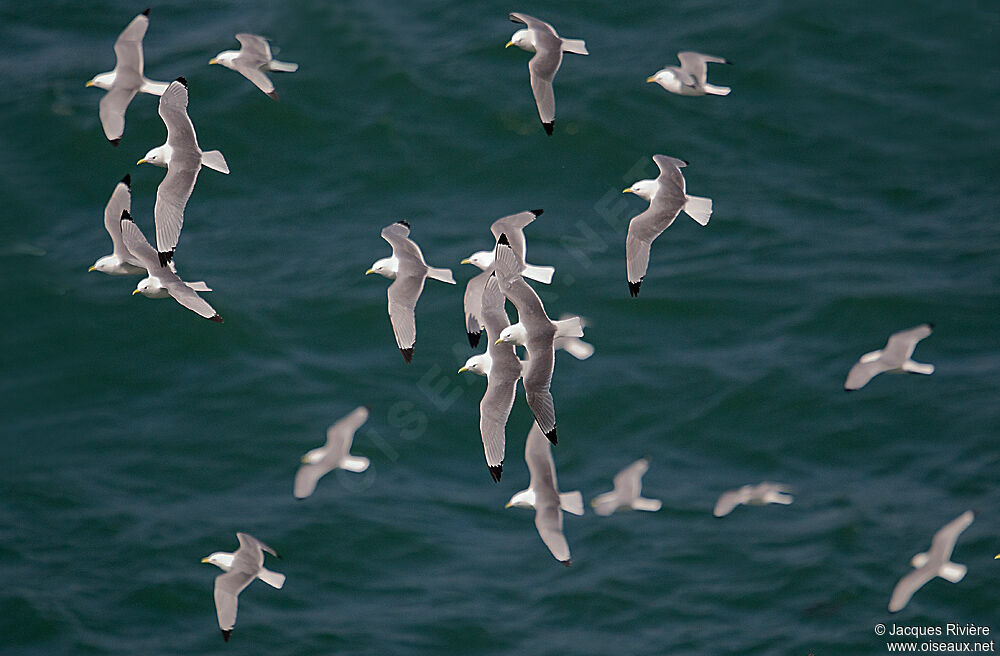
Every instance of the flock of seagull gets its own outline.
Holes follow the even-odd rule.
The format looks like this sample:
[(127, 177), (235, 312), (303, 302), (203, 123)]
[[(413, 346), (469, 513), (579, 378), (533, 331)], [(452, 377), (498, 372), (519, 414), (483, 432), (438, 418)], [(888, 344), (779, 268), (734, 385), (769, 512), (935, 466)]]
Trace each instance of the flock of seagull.
[[(474, 253), (461, 262), (481, 269), (466, 285), (463, 306), (468, 343), (476, 348), (485, 329), (487, 350), (468, 359), (458, 372), (471, 372), (488, 378), (480, 406), (480, 432), (488, 470), (495, 483), (501, 479), (505, 457), (506, 425), (521, 381), (526, 402), (535, 419), (525, 441), (525, 459), (530, 475), (529, 487), (513, 495), (505, 507), (534, 509), (537, 531), (555, 559), (570, 566), (570, 550), (562, 529), (562, 511), (582, 516), (585, 507), (580, 491), (559, 492), (551, 445), (558, 443), (555, 404), (550, 388), (558, 349), (584, 361), (594, 353), (593, 346), (582, 340), (585, 325), (580, 316), (564, 315), (553, 321), (527, 279), (549, 285), (556, 269), (527, 263), (525, 229), (543, 212), (539, 208), (499, 218), (491, 226), (494, 247)], [(116, 185), (105, 209), (104, 223), (114, 246), (111, 254), (98, 259), (89, 269), (116, 276), (146, 274), (132, 293), (154, 298), (170, 298), (206, 319), (222, 324), (222, 318), (198, 293), (212, 291), (205, 282), (186, 282), (179, 277), (174, 259), (186, 208), (202, 166), (229, 174), (228, 164), (219, 150), (201, 151), (188, 111), (188, 91), (185, 77), (166, 84), (144, 77), (142, 44), (149, 22), (149, 8), (131, 20), (115, 42), (116, 67), (86, 83), (107, 91), (98, 110), (106, 138), (117, 147), (124, 134), (126, 108), (138, 92), (159, 96), (158, 112), (167, 129), (167, 141), (138, 160), (168, 169), (157, 190), (154, 211), (156, 246), (152, 247), (132, 218), (129, 174)], [(712, 214), (712, 199), (688, 195), (683, 174), (684, 160), (658, 154), (652, 157), (660, 173), (655, 179), (639, 180), (624, 190), (648, 201), (648, 208), (630, 220), (625, 243), (629, 295), (636, 298), (648, 268), (651, 243), (670, 226), (682, 210), (704, 227)], [(428, 266), (418, 245), (410, 237), (410, 225), (403, 219), (385, 227), (380, 234), (392, 248), (392, 256), (377, 260), (366, 272), (388, 277), (388, 314), (397, 345), (406, 363), (412, 362), (416, 337), (415, 308), (427, 278), (456, 285), (451, 269)], [(555, 114), (553, 82), (564, 52), (588, 55), (584, 40), (561, 38), (550, 24), (525, 14), (512, 13), (509, 20), (526, 25), (506, 43), (534, 53), (528, 64), (530, 85), (545, 133), (553, 135)], [(225, 571), (216, 577), (214, 594), (219, 626), (227, 642), (235, 625), (238, 595), (256, 578), (281, 589), (286, 577), (264, 567), (265, 553), (278, 556), (270, 546), (241, 531), (236, 552), (216, 552), (201, 560)], [(367, 420), (371, 411), (362, 405), (329, 427), (325, 444), (305, 454), (294, 479), (293, 494), (298, 500), (312, 496), (322, 476), (337, 468), (363, 473), (370, 460), (350, 453), (354, 434)], [(935, 533), (930, 551), (912, 557), (913, 570), (899, 581), (891, 596), (889, 611), (901, 611), (916, 590), (936, 576), (958, 583), (967, 567), (949, 561), (958, 535), (974, 521), (969, 510)], [(885, 348), (862, 355), (850, 371), (843, 387), (848, 391), (859, 389), (881, 372), (932, 374), (934, 367), (910, 359), (918, 342), (931, 334), (932, 323), (891, 334)], [(266, 39), (246, 33), (235, 35), (242, 49), (221, 52), (209, 61), (240, 72), (270, 98), (279, 98), (266, 72), (294, 72), (298, 65), (274, 60)], [(731, 89), (707, 83), (707, 63), (730, 63), (723, 58), (686, 51), (678, 53), (680, 66), (668, 66), (646, 79), (672, 93), (689, 96), (729, 94)], [(650, 463), (643, 457), (614, 475), (613, 489), (591, 500), (594, 513), (605, 517), (622, 508), (656, 512), (663, 502), (641, 496), (642, 478)], [(764, 481), (722, 493), (712, 512), (717, 518), (730, 514), (738, 505), (789, 504), (794, 500), (787, 485)], [(513, 303), (519, 321), (511, 325), (505, 302)]]

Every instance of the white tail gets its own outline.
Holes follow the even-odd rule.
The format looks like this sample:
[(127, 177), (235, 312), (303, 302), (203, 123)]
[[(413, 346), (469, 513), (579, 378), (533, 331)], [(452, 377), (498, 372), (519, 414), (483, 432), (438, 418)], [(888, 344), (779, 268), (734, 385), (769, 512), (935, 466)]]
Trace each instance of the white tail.
[(210, 292), (213, 290), (208, 287), (204, 281), (197, 281), (195, 282), (187, 282), (186, 285), (194, 291), (199, 292)]
[(911, 360), (903, 362), (902, 369), (907, 372), (928, 375), (932, 374), (936, 368), (931, 364), (920, 363)]
[(953, 583), (957, 583), (963, 579), (967, 571), (967, 567), (964, 565), (948, 562), (942, 566), (940, 572), (940, 576)]
[(708, 198), (687, 195), (683, 211), (702, 226), (707, 225), (712, 213), (712, 200)]
[(151, 81), (152, 80), (144, 79), (139, 90), (144, 93), (158, 96), (162, 96), (168, 87), (168, 83)]
[(583, 328), (582, 319), (578, 316), (553, 322), (556, 328), (555, 337), (582, 337), (584, 333)]
[(713, 85), (706, 83), (703, 86), (704, 92), (709, 95), (718, 95), (723, 96), (727, 95), (731, 92), (731, 88), (727, 87)]
[(268, 69), (272, 71), (285, 72), (295, 72), (298, 68), (298, 64), (294, 63), (284, 62), (276, 60), (272, 60), (268, 65)]
[(595, 350), (594, 346), (577, 338), (565, 338), (556, 342), (555, 346), (567, 352), (575, 358), (579, 360), (585, 360), (592, 356)]
[(284, 574), (272, 571), (262, 567), (257, 577), (269, 585), (277, 589), (282, 588), (286, 578)]
[(227, 174), (230, 172), (229, 168), (224, 157), (220, 151), (216, 150), (202, 152), (202, 164), (214, 170)]
[(359, 473), (364, 471), (368, 468), (370, 463), (369, 459), (365, 457), (353, 456), (347, 455), (338, 462), (339, 467), (349, 471)]
[(655, 512), (659, 510), (662, 506), (662, 502), (660, 500), (641, 497), (637, 497), (632, 504), (632, 508), (636, 510)]
[(588, 55), (589, 53), (586, 48), (585, 41), (581, 39), (562, 39), (562, 51), (583, 55)]
[(577, 491), (562, 493), (559, 495), (560, 499), (560, 508), (564, 511), (576, 515), (583, 515), (584, 511), (583, 498), (581, 492)]
[(456, 284), (450, 269), (442, 268), (428, 267), (427, 277), (447, 283), (452, 284)]
[(525, 266), (521, 273), (525, 277), (544, 284), (550, 284), (555, 271), (554, 267), (548, 266), (540, 266), (525, 264)]

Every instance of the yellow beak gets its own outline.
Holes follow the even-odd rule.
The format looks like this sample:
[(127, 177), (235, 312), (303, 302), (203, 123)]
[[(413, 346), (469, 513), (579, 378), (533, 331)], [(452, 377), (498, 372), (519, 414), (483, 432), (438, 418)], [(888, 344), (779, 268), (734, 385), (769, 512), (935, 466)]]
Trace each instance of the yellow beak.
[(96, 270), (96, 267), (94, 266), (90, 266), (88, 270), (88, 272), (91, 272)]
[(367, 275), (375, 272), (374, 269), (368, 269), (365, 273), (365, 275)]
[(508, 508), (512, 507), (512, 504), (509, 502), (505, 504), (505, 509)]
[(94, 86), (94, 84), (93, 80), (91, 80), (85, 83), (85, 87), (90, 87)]
[(462, 373), (463, 372), (468, 371), (468, 368), (464, 366), (462, 366), (458, 371), (458, 373)]
[(503, 343), (503, 340), (498, 338), (495, 342), (496, 345)]
[(1000, 554), (999, 554), (994, 558), (996, 559), (1000, 559)]
[(505, 48), (510, 47), (511, 45), (515, 45), (513, 43), (513, 41), (508, 41), (505, 46)]
[(624, 193), (634, 193), (632, 189), (629, 187), (630, 188), (626, 188), (621, 192)]
[(207, 557), (201, 559), (201, 563), (207, 563), (209, 562), (209, 558)]
[(141, 293), (140, 290), (136, 289), (137, 290), (133, 290), (132, 295), (138, 294)]
[(646, 79), (646, 82), (649, 83), (655, 82), (655, 75), (653, 76), (651, 76)]
[(137, 161), (137, 165), (140, 165), (147, 162), (147, 160), (145, 160), (144, 158)]
[(217, 64), (218, 62), (216, 58), (212, 58), (209, 62), (210, 65)]
[(469, 264), (471, 263), (470, 259), (466, 258), (467, 259), (464, 259), (459, 263), (464, 264)]

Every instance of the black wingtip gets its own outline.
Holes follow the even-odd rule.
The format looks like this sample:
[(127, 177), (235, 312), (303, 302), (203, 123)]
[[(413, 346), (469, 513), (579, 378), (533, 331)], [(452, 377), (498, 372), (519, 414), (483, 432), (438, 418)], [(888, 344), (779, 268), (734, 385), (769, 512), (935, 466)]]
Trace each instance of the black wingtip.
[(279, 99), (277, 92), (272, 90), (271, 92), (267, 92), (266, 95), (273, 99), (273, 100), (278, 101)]
[(181, 76), (177, 78), (176, 77), (176, 81), (180, 83), (186, 88), (188, 87), (188, 83), (185, 77)]
[(500, 244), (510, 246), (510, 243), (505, 233), (501, 233), (501, 234), (498, 239), (498, 244)]
[(127, 174), (119, 181), (124, 184), (130, 189), (131, 187), (131, 178), (130, 174)]
[(121, 138), (121, 137), (113, 139), (109, 139), (109, 143), (110, 142), (112, 146), (116, 147), (120, 144)]
[(545, 437), (553, 444), (557, 444), (558, 442), (556, 433), (556, 429), (554, 426), (549, 432), (545, 433)]
[(680, 160), (684, 162), (685, 166), (691, 165), (689, 164), (691, 163), (687, 160)]
[(148, 7), (143, 11), (142, 10), (141, 14), (148, 17), (150, 13), (150, 8)]
[(400, 351), (406, 363), (411, 363), (413, 354), (413, 348), (404, 348), (406, 349), (401, 348)]
[(221, 632), (225, 642), (228, 642), (232, 633), (232, 629), (222, 629)]
[(397, 221), (397, 223), (401, 224), (407, 227), (408, 229), (410, 226), (410, 224), (405, 219)]
[(503, 465), (502, 463), (497, 466), (489, 466), (490, 475), (495, 483), (498, 483), (501, 479)]
[(220, 315), (216, 314), (211, 317), (207, 318), (211, 321), (218, 323), (224, 323), (224, 322)]
[(544, 210), (542, 209), (534, 209), (529, 211), (537, 217), (543, 214)]
[(473, 333), (469, 332), (467, 335), (470, 346), (474, 348), (477, 347), (481, 337), (481, 332)]
[(169, 251), (165, 252), (159, 252), (158, 255), (159, 261), (161, 266), (166, 266), (172, 260), (174, 253), (174, 248)]
[(630, 281), (628, 283), (630, 293), (633, 298), (638, 296), (642, 280), (634, 283)]
[(123, 210), (120, 219), (122, 220), (133, 221), (132, 217), (128, 210)]
[(554, 130), (554, 122), (549, 122), (547, 123), (543, 122), (543, 126), (545, 131), (547, 135), (552, 135)]
[(560, 561), (565, 567), (569, 567), (572, 566), (572, 560), (570, 559), (568, 559), (564, 561)]
[(931, 322), (927, 322), (927, 325), (933, 330), (935, 327), (935, 323)]
[(370, 406), (366, 404), (363, 404), (363, 406), (367, 411), (371, 412), (371, 410), (372, 410)]

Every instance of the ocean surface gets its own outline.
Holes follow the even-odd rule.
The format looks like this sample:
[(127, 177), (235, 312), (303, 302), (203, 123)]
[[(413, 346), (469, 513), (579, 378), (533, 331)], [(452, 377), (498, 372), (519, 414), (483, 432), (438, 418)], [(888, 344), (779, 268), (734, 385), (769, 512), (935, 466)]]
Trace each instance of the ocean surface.
[[(150, 238), (160, 169), (134, 163), (166, 137), (154, 96), (133, 99), (120, 147), (107, 144), (97, 113), (102, 92), (83, 83), (114, 65), (113, 41), (145, 4), (126, 2), (1, 3), (0, 292), (5, 310), (0, 391), (0, 652), (14, 654), (520, 655), (871, 655), (887, 651), (875, 625), (1000, 627), (1000, 186), (1000, 5), (994, 2), (726, 2), (701, 0), (608, 2), (204, 2), (154, 4), (145, 41), (146, 75), (156, 80), (188, 79), (191, 117), (203, 148), (223, 151), (232, 174), (203, 170), (189, 204), (176, 260), (182, 277), (207, 281), (224, 324), (209, 323), (173, 302), (129, 295), (138, 279), (86, 272), (110, 247), (102, 211), (118, 179), (131, 173), (133, 217)], [(511, 415), (503, 480), (493, 484), (483, 458), (477, 414), (486, 379), (455, 372), (472, 353), (464, 331), (461, 293), (476, 269), (459, 260), (493, 245), (488, 225), (501, 216), (538, 207), (546, 211), (527, 231), (530, 262), (556, 266), (552, 286), (535, 285), (550, 315), (581, 314), (596, 354), (584, 362), (560, 353), (552, 386), (561, 438), (553, 450), (561, 488), (594, 497), (632, 460), (649, 457), (644, 494), (663, 500), (661, 511), (564, 517), (574, 565), (562, 568), (539, 539), (531, 512), (503, 507), (529, 481), (522, 450), (532, 419), (521, 394)], [(685, 159), (688, 192), (715, 200), (711, 222), (704, 228), (682, 215), (656, 242), (639, 298), (629, 298), (624, 265), (624, 228), (646, 203), (620, 190), (655, 173), (656, 152)], [(400, 358), (386, 313), (386, 280), (363, 272), (390, 251), (379, 230), (404, 218), (430, 264), (453, 269), (458, 286), (428, 281), (417, 309), (418, 339), (412, 365)], [(555, 135), (544, 135), (529, 89), (526, 51), (503, 46), (516, 29), (507, 12), (531, 13), (588, 45), (590, 56), (567, 55), (556, 79)], [(243, 592), (231, 642), (221, 641), (211, 592), (218, 569), (198, 562), (212, 551), (234, 551), (237, 530), (255, 535), (282, 554), (266, 564), (288, 576), (280, 592), (258, 582)], [(326, 426), (362, 403), (373, 408), (352, 449), (373, 462), (365, 474), (331, 473), (305, 502), (291, 496), (299, 456), (323, 442)], [(969, 508), (979, 512), (953, 556), (969, 570), (960, 584), (932, 581), (897, 615), (887, 613), (890, 591), (937, 529)], [(861, 354), (882, 347), (891, 332), (929, 321), (937, 326), (913, 357), (937, 366), (933, 376), (880, 376), (853, 395), (841, 391), (848, 370)], [(266, 35), (299, 72), (272, 76), (281, 100), (275, 103), (234, 72), (207, 63), (243, 30)], [(709, 81), (734, 89), (728, 97), (680, 97), (643, 81), (688, 48), (729, 58), (734, 65), (710, 64)], [(796, 492), (791, 506), (741, 507), (722, 520), (710, 512), (723, 490), (765, 480), (784, 482)]]

